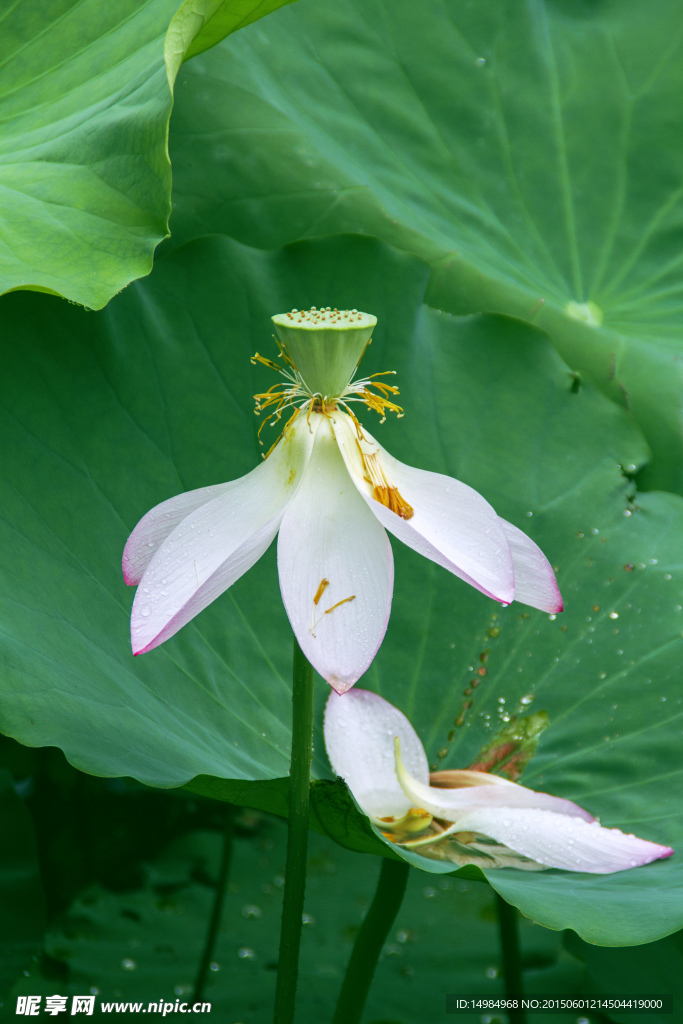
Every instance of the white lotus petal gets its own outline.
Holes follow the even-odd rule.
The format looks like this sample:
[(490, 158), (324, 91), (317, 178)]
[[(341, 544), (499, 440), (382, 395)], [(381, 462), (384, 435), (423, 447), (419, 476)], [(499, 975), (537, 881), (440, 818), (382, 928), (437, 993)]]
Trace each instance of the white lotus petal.
[(310, 417), (311, 422), (318, 421), (315, 444), (299, 490), (287, 509), (281, 525), (278, 543), (278, 563), (281, 591), (288, 617), (304, 654), (317, 671), (340, 693), (351, 687), (370, 665), (385, 633), (390, 610), (393, 585), (393, 560), (388, 538), (359, 495), (345, 467), (327, 417), (314, 412)]
[(468, 785), (462, 788), (446, 789), (427, 785), (412, 777), (403, 761), (400, 740), (396, 750), (396, 764), (397, 776), (404, 791), (414, 805), (422, 807), (436, 817), (449, 821), (461, 823), (461, 816), (474, 807), (505, 809), (522, 807), (551, 810), (557, 814), (581, 818), (587, 821), (594, 821), (593, 816), (571, 801), (534, 791), (513, 782), (495, 777), (497, 782), (486, 785)]
[(563, 610), (563, 602), (552, 567), (539, 547), (522, 531), (512, 524), (499, 517), (499, 522), (502, 526), (511, 550), (514, 565), (515, 585), (515, 600), (543, 611), (558, 613)]
[(122, 567), (125, 582), (130, 585), (137, 585), (160, 545), (189, 514), (233, 487), (234, 483), (223, 483), (196, 489), (173, 497), (152, 508), (138, 523), (127, 540), (123, 554)]
[[(395, 459), (362, 428), (363, 440), (359, 441), (355, 426), (348, 415), (337, 412), (332, 417), (333, 427), (349, 472), (366, 502), (382, 525), (407, 545), (498, 601), (507, 604), (515, 597), (513, 560), (507, 540), (495, 511), (478, 492), (454, 478), (409, 467)], [(375, 489), (369, 478), (368, 461), (385, 477), (392, 495), (398, 495), (412, 510), (411, 518), (403, 518), (374, 498)]]
[(405, 762), (414, 777), (425, 782), (429, 779), (428, 762), (422, 743), (407, 718), (395, 707), (379, 696), (371, 692), (355, 688), (342, 695), (331, 693), (326, 705), (324, 723), (325, 743), (330, 762), (336, 774), (345, 779), (355, 798), (366, 813), (376, 819), (390, 816), (401, 817), (410, 809), (411, 803), (402, 790), (396, 775), (393, 748), (393, 737), (399, 736)]
[(315, 437), (302, 417), (301, 423), (294, 424), (267, 459), (249, 474), (227, 485), (223, 493), (186, 516), (166, 539), (152, 559), (138, 586), (131, 616), (131, 634), (134, 654), (144, 653), (164, 642), (214, 600), (256, 562), (272, 541), (280, 524), (285, 509), (300, 485)]
[(613, 829), (605, 828), (597, 823), (543, 809), (510, 809), (476, 808), (457, 822), (463, 831), (479, 833), (490, 837), (512, 849), (548, 867), (593, 873), (609, 873), (628, 869), (670, 856), (674, 850)]

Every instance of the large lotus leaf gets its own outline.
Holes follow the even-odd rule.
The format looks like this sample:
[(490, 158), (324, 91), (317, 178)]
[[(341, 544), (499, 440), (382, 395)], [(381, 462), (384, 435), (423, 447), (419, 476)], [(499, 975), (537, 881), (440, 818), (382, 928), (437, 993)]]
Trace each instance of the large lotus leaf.
[[(152, 277), (135, 284), (99, 315), (56, 303), (51, 297), (15, 295), (3, 299), (8, 332), (2, 390), (4, 449), (3, 541), (4, 729), (25, 743), (59, 745), (75, 765), (97, 774), (129, 775), (159, 786), (181, 785), (195, 776), (215, 776), (213, 794), (232, 800), (248, 781), (284, 778), (288, 770), (290, 641), (271, 554), (169, 643), (133, 661), (126, 632), (130, 596), (119, 577), (118, 561), (127, 532), (148, 507), (178, 491), (239, 476), (257, 462), (256, 426), (250, 395), (269, 383), (268, 371), (250, 367), (249, 353), (267, 348), (272, 311), (328, 302), (372, 310), (381, 318), (365, 369), (397, 369), (407, 416), (373, 429), (398, 457), (428, 469), (450, 472), (478, 488), (504, 516), (532, 533), (556, 564), (568, 611), (556, 620), (514, 604), (506, 610), (396, 543), (396, 584), (392, 617), (384, 646), (361, 685), (376, 689), (411, 717), (435, 765), (467, 765), (508, 716), (545, 708), (552, 722), (523, 781), (585, 804), (604, 821), (674, 845), (683, 841), (677, 784), (681, 771), (678, 677), (683, 627), (681, 580), (683, 500), (671, 495), (634, 496), (629, 474), (645, 462), (648, 450), (628, 413), (573, 377), (539, 330), (496, 316), (459, 319), (419, 307), (427, 270), (418, 260), (365, 237), (302, 242), (277, 253), (256, 252), (220, 236), (196, 241), (160, 260)], [(683, 911), (677, 858), (613, 877), (489, 872), (490, 882), (528, 915), (553, 927), (573, 927), (587, 940), (611, 944), (648, 942), (680, 927)], [(350, 805), (336, 796), (316, 800), (317, 825), (341, 837)], [(314, 775), (330, 779), (318, 724), (327, 687), (319, 683)], [(355, 821), (348, 843), (368, 850), (370, 838)], [(281, 784), (264, 783), (264, 806), (282, 799)]]
[[(568, 932), (565, 937), (565, 947), (575, 956), (583, 960), (586, 967), (585, 989), (595, 995), (608, 996), (618, 993), (630, 993), (642, 996), (667, 995), (673, 996), (674, 1007), (680, 1007), (683, 996), (683, 932), (679, 932), (657, 942), (644, 946), (616, 950), (591, 945), (581, 941), (575, 934)], [(637, 1015), (642, 1024), (665, 1024), (672, 1019), (671, 1011), (655, 1010)], [(609, 1012), (610, 1019), (621, 1024), (629, 1024), (634, 1015), (627, 1010), (614, 1009)]]
[[(144, 886), (128, 892), (112, 892), (96, 885), (84, 891), (46, 935), (45, 950), (61, 967), (60, 981), (33, 970), (30, 978), (20, 980), (14, 993), (79, 994), (96, 988), (99, 1001), (141, 1001), (146, 1011), (149, 1002), (189, 999), (206, 932), (220, 856), (220, 837), (214, 833), (193, 832), (172, 844), (144, 870)], [(425, 1005), (435, 1009), (431, 1019), (442, 1020), (446, 991), (482, 992), (491, 997), (502, 994), (502, 970), (493, 894), (487, 887), (449, 878), (434, 881), (418, 872), (411, 872), (407, 892), (379, 965), (367, 1004), (366, 1021), (410, 1024), (423, 1018)], [(262, 1022), (272, 1018), (286, 840), (285, 823), (272, 820), (234, 838), (228, 890), (205, 997), (212, 1005), (212, 1016), (221, 1020)], [(331, 1018), (355, 935), (373, 895), (380, 864), (378, 859), (359, 872), (358, 858), (320, 837), (311, 837), (300, 970), (302, 979), (297, 996), (297, 1019), (311, 1024)], [(531, 994), (552, 991), (580, 994), (581, 963), (561, 949), (561, 936), (522, 921), (521, 930), (525, 990)], [(126, 1018), (144, 1022), (146, 1017), (131, 1012)], [(481, 1018), (465, 1016), (462, 1024)]]
[(171, 126), (175, 209), (170, 228), (180, 241), (207, 230), (222, 230), (248, 244), (272, 247), (302, 236), (349, 229), (373, 233), (431, 260), (434, 270), (427, 301), (450, 312), (501, 311), (544, 326), (570, 367), (590, 373), (610, 395), (632, 408), (655, 452), (648, 485), (683, 491), (683, 364), (681, 360), (683, 165), (680, 102), (683, 80), (682, 0), (601, 0), (493, 0), (489, 2), (342, 0), (336, 4), (302, 3), (237, 36), (187, 69)]
[(198, 53), (236, 29), (280, 6), (285, 0), (189, 0), (152, 0), (142, 4), (137, 0), (52, 0), (48, 3), (9, 3), (0, 13), (0, 203), (2, 226), (0, 242), (0, 292), (27, 288), (58, 293), (85, 305), (99, 308), (132, 279), (150, 273), (154, 248), (166, 234), (170, 207), (171, 171), (167, 148), (168, 125), (177, 70), (189, 48)]

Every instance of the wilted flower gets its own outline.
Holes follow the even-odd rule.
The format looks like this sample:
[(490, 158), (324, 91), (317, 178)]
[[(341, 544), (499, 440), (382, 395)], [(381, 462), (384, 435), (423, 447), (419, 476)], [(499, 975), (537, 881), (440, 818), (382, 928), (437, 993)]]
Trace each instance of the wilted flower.
[(138, 524), (126, 544), (122, 563), (126, 583), (138, 585), (131, 618), (133, 652), (139, 655), (163, 643), (228, 588), (261, 557), (279, 530), (278, 563), (281, 592), (290, 623), (307, 659), (340, 694), (349, 689), (370, 665), (387, 629), (393, 589), (393, 558), (386, 531), (504, 605), (515, 599), (548, 612), (561, 611), (562, 603), (553, 572), (543, 553), (523, 532), (500, 518), (481, 495), (456, 479), (401, 464), (380, 446), (350, 411), (356, 401), (383, 415), (388, 410), (403, 414), (393, 400), (398, 390), (381, 378), (352, 379), (377, 319), (367, 314), (327, 309), (275, 315), (282, 365), (257, 355), (253, 359), (279, 371), (286, 381), (257, 396), (257, 412), (272, 407), (270, 419), (277, 422), (286, 408), (295, 410), (263, 464), (239, 480), (187, 492), (157, 505)]
[(342, 696), (331, 694), (325, 710), (324, 734), (328, 755), (335, 772), (345, 780), (359, 805), (388, 839), (426, 857), (488, 868), (509, 866), (533, 871), (551, 867), (593, 873), (612, 873), (670, 856), (674, 850), (601, 825), (589, 813), (570, 801), (534, 791), (496, 775), (476, 771), (460, 770), (430, 773), (424, 748), (410, 722), (399, 710), (373, 692), (356, 690)]

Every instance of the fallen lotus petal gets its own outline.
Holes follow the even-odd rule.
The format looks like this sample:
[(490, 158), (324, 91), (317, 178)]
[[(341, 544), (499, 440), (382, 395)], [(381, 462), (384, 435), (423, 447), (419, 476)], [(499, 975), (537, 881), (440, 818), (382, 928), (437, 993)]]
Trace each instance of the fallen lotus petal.
[(671, 856), (673, 849), (600, 825), (588, 812), (570, 801), (534, 791), (499, 776), (469, 770), (430, 773), (424, 748), (408, 719), (396, 708), (374, 693), (358, 689), (342, 696), (331, 694), (326, 705), (324, 726), (325, 742), (332, 767), (346, 782), (360, 806), (387, 837), (404, 847), (431, 858), (484, 867), (515, 867), (528, 870), (555, 868), (593, 873), (612, 873)]
[(504, 605), (516, 599), (547, 612), (561, 612), (562, 602), (552, 569), (540, 549), (517, 528), (499, 518), (483, 497), (463, 482), (402, 464), (382, 448), (353, 415), (351, 403), (360, 403), (384, 416), (388, 412), (403, 413), (393, 400), (397, 388), (385, 382), (386, 374), (352, 380), (377, 319), (369, 314), (325, 309), (274, 316), (283, 362), (279, 365), (256, 354), (254, 360), (277, 370), (286, 380), (257, 397), (257, 412), (273, 408), (266, 422), (277, 423), (286, 409), (294, 410), (264, 462), (241, 479), (188, 492), (157, 505), (137, 524), (124, 549), (123, 570), (126, 582), (138, 587), (130, 619), (133, 653), (142, 654), (162, 644), (227, 589), (261, 557), (278, 533), (278, 568), (283, 601), (295, 635), (308, 660), (339, 694), (348, 690), (369, 667), (386, 632), (393, 591), (393, 557), (386, 531)]

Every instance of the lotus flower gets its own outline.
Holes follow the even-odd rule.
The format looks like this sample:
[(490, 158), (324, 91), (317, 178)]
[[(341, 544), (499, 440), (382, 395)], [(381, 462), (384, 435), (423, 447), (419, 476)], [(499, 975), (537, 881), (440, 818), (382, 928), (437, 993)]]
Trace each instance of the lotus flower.
[(599, 824), (591, 814), (570, 801), (535, 791), (501, 777), (478, 771), (461, 770), (430, 773), (424, 747), (409, 721), (396, 707), (372, 692), (356, 689), (342, 697), (332, 693), (327, 702), (324, 725), (325, 741), (332, 768), (345, 780), (359, 805), (386, 837), (401, 846), (431, 858), (484, 867), (514, 867), (530, 870), (552, 868), (601, 874), (625, 870), (673, 855), (672, 849)]
[(126, 583), (138, 586), (130, 620), (134, 654), (146, 653), (167, 640), (244, 574), (258, 560), (278, 533), (278, 567), (282, 596), (292, 628), (306, 657), (339, 694), (347, 691), (370, 666), (386, 631), (393, 592), (393, 558), (386, 531), (505, 606), (515, 599), (544, 611), (559, 612), (563, 605), (551, 566), (539, 548), (519, 529), (499, 517), (485, 499), (472, 488), (450, 477), (407, 466), (394, 459), (362, 426), (350, 408), (356, 401), (381, 414), (403, 412), (392, 400), (398, 389), (379, 378), (352, 379), (377, 319), (367, 314), (327, 309), (276, 315), (283, 366), (257, 354), (253, 359), (280, 372), (287, 382), (257, 396), (257, 412), (274, 406), (269, 420), (276, 423), (286, 408), (295, 411), (263, 463), (241, 479), (184, 493), (153, 508), (137, 525), (124, 548), (123, 570)]

